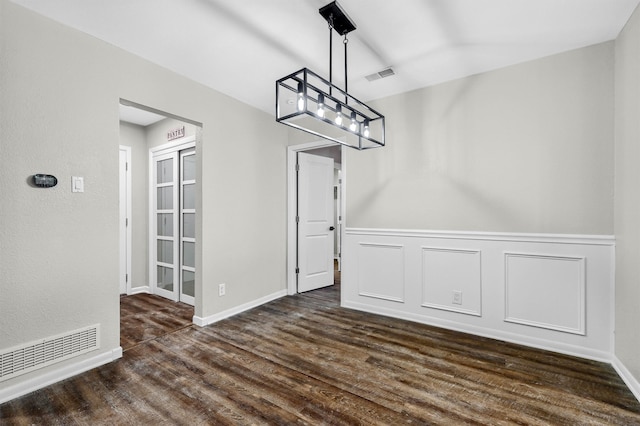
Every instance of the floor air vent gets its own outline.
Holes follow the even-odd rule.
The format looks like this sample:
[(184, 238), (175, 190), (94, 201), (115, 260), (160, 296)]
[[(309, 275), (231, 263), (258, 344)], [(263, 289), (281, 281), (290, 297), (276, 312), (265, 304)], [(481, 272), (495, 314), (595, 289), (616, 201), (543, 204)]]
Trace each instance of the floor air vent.
[(95, 350), (99, 348), (99, 323), (85, 328), (36, 341), (0, 352), (0, 382), (7, 379), (80, 355)]

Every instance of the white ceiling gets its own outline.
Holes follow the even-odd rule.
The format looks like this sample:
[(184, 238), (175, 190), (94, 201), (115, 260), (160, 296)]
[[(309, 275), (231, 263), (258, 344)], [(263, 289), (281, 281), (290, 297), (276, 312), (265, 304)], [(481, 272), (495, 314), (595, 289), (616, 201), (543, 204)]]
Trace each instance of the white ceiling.
[[(358, 29), (349, 34), (349, 92), (358, 99), (366, 101), (614, 39), (623, 27), (640, 0), (338, 0)], [(19, 4), (105, 41), (270, 113), (274, 114), (275, 80), (305, 66), (328, 78), (328, 26), (317, 10), (330, 0), (12, 0)], [(334, 82), (343, 87), (344, 77), (342, 39), (334, 33)], [(364, 77), (390, 66), (395, 70), (396, 76), (369, 82)]]
[(125, 105), (119, 104), (119, 114), (120, 120), (131, 123), (141, 126), (145, 127), (160, 121), (168, 117), (161, 115), (145, 110), (136, 107)]

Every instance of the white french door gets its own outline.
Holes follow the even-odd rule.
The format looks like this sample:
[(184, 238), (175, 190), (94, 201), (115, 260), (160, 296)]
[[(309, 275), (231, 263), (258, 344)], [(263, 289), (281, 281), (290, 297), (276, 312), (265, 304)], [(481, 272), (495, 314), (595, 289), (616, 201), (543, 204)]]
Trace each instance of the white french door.
[(180, 151), (180, 216), (181, 220), (180, 229), (181, 258), (180, 263), (180, 301), (193, 305), (195, 304), (195, 236), (196, 194), (196, 162), (195, 149)]
[(173, 152), (165, 154), (154, 156), (154, 180), (155, 234), (155, 279), (152, 281), (154, 285), (154, 293), (175, 301), (179, 300), (179, 253), (179, 231), (178, 196), (179, 192), (178, 181), (178, 152)]
[(152, 194), (151, 198), (152, 208), (152, 246), (150, 251), (151, 261), (150, 273), (153, 293), (175, 301), (179, 301), (195, 305), (195, 256), (196, 190), (196, 163), (195, 148), (181, 149), (175, 148), (165, 150), (152, 154)]

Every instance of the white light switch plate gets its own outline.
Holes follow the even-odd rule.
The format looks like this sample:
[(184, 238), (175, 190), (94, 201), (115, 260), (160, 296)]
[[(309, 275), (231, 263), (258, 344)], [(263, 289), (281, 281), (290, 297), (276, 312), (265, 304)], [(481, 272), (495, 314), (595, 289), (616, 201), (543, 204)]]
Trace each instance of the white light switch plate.
[(82, 177), (72, 176), (72, 192), (84, 192), (84, 178)]

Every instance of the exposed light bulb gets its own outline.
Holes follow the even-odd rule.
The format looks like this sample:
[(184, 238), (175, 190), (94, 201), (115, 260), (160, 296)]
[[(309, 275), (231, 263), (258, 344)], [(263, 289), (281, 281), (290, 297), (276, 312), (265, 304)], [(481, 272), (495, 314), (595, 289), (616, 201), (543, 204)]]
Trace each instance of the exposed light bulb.
[(325, 114), (324, 103), (324, 96), (321, 94), (319, 94), (318, 99), (317, 115), (322, 118), (324, 118)]
[(352, 111), (351, 116), (351, 122), (349, 128), (352, 132), (354, 132), (356, 131), (358, 126), (357, 127), (356, 115), (355, 111)]
[(304, 111), (305, 109), (305, 100), (304, 95), (303, 86), (302, 82), (298, 82), (298, 94), (297, 107), (298, 111)]
[(365, 118), (364, 123), (363, 136), (367, 139), (370, 135), (369, 120)]
[(336, 111), (335, 124), (341, 127), (343, 119), (342, 117), (341, 106), (342, 105), (338, 104), (336, 106)]

